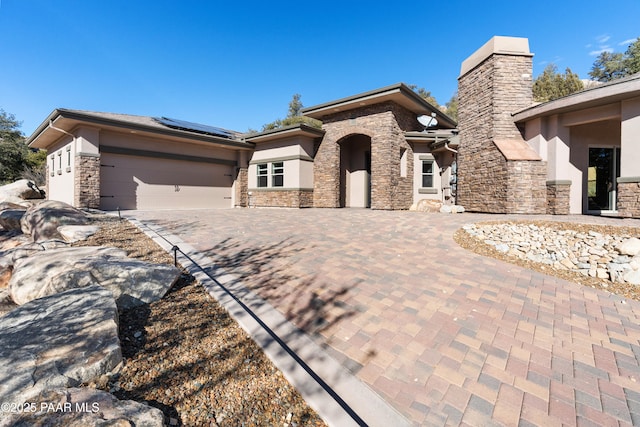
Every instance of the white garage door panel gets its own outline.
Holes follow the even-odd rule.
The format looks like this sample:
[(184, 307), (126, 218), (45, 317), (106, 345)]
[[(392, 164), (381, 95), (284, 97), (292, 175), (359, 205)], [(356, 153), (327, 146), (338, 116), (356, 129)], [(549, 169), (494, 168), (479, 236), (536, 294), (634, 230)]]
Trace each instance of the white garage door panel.
[(126, 209), (169, 209), (192, 208), (232, 208), (233, 166), (214, 164), (103, 153), (101, 157), (101, 208), (105, 210)]

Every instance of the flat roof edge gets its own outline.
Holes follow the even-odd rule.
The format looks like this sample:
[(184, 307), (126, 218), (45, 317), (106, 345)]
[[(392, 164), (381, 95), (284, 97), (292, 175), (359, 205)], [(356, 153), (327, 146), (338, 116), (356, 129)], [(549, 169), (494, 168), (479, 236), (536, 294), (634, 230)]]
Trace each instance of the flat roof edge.
[(158, 128), (139, 123), (107, 117), (101, 117), (79, 111), (61, 108), (57, 108), (49, 115), (26, 141), (29, 147), (44, 133), (49, 129), (49, 123), (60, 118), (78, 121), (92, 124), (117, 126), (122, 128), (139, 130), (169, 136), (198, 140), (202, 142), (208, 142), (229, 147), (250, 149), (254, 148), (252, 143), (243, 141), (195, 133), (169, 128)]
[(304, 108), (300, 111), (304, 115), (309, 115), (318, 112), (332, 108), (338, 105), (348, 104), (363, 98), (370, 98), (382, 95), (388, 93), (401, 91), (402, 87), (404, 87), (410, 90), (409, 87), (402, 83), (398, 83), (391, 85), (365, 92), (331, 101)]
[(481, 47), (462, 62), (459, 78), (466, 74), (492, 55), (498, 54), (516, 56), (534, 56), (529, 49), (529, 43), (527, 38), (520, 37), (500, 36), (494, 36)]
[(244, 140), (248, 142), (260, 142), (261, 139), (271, 139), (279, 134), (283, 136), (301, 133), (310, 136), (320, 137), (324, 135), (325, 131), (303, 123), (292, 125), (245, 136)]
[(622, 99), (631, 99), (640, 96), (640, 72), (629, 77), (611, 81), (602, 85), (582, 90), (554, 100), (536, 104), (521, 110), (515, 112), (511, 115), (516, 123), (522, 122), (546, 115), (569, 111), (576, 109), (582, 105), (588, 103), (590, 107), (618, 101)]

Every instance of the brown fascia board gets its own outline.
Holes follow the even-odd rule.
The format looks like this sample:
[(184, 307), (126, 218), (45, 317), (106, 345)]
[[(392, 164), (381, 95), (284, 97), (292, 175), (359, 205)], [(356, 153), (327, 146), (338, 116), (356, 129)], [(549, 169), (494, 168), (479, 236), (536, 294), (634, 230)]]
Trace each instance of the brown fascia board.
[[(252, 143), (241, 141), (236, 141), (219, 137), (205, 135), (158, 126), (146, 125), (143, 123), (137, 123), (131, 120), (126, 120), (100, 116), (100, 113), (85, 112), (60, 108), (57, 108), (49, 115), (26, 141), (29, 146), (33, 148), (46, 148), (46, 145), (37, 144), (37, 140), (48, 131), (57, 133), (62, 135), (58, 130), (50, 129), (49, 123), (61, 119), (67, 119), (76, 122), (86, 123), (95, 125), (112, 126), (125, 129), (146, 132), (210, 143), (231, 148), (247, 149), (250, 150), (256, 147)], [(149, 119), (148, 117), (142, 116), (138, 116), (142, 119)], [(68, 132), (73, 129), (63, 129)]]
[(360, 108), (367, 105), (372, 105), (389, 100), (396, 102), (404, 107), (417, 114), (429, 114), (435, 111), (437, 118), (445, 121), (452, 127), (456, 127), (456, 122), (443, 113), (437, 108), (426, 101), (403, 82), (366, 92), (329, 102), (302, 109), (301, 113), (306, 116), (320, 120), (324, 117), (337, 112), (350, 110)]
[(325, 131), (302, 123), (301, 124), (293, 125), (281, 128), (271, 130), (251, 135), (245, 137), (244, 140), (248, 142), (257, 143), (271, 141), (293, 136), (307, 136), (313, 138), (319, 138), (324, 136)]
[(590, 108), (608, 104), (615, 102), (640, 96), (640, 72), (627, 78), (617, 80), (565, 96), (565, 97), (532, 106), (512, 114), (515, 123), (519, 123), (528, 121), (536, 118)]
[(415, 131), (409, 132), (405, 132), (405, 137), (408, 142), (417, 143), (429, 143), (432, 151), (438, 150), (446, 145), (451, 148), (457, 148), (459, 145), (459, 140), (457, 131), (449, 130), (445, 130), (445, 132), (440, 132), (436, 131), (424, 132), (419, 132)]

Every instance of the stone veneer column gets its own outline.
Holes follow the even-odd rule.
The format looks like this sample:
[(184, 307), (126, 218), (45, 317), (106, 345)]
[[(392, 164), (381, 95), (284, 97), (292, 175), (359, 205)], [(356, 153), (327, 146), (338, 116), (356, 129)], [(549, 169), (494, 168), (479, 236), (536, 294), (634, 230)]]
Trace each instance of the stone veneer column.
[(460, 147), (458, 151), (458, 183), (457, 202), (470, 211), (501, 213), (546, 213), (546, 164), (540, 160), (508, 160), (493, 142), (499, 140), (511, 140), (524, 142), (520, 131), (515, 124), (511, 114), (532, 104), (532, 55), (529, 51), (527, 39), (507, 37), (494, 37), (466, 60), (462, 64), (458, 87)]
[(314, 159), (314, 179), (313, 206), (320, 208), (336, 208), (340, 207), (340, 149), (338, 142), (340, 133), (337, 129), (323, 125), (326, 132)]
[(547, 214), (556, 215), (568, 215), (570, 212), (570, 198), (571, 180), (554, 180), (546, 182), (547, 192)]
[(235, 207), (248, 207), (248, 167), (239, 167), (237, 170), (236, 182), (235, 183)]
[(100, 208), (100, 156), (92, 154), (83, 153), (75, 156), (74, 192), (74, 206), (81, 208)]
[(507, 194), (506, 213), (517, 214), (546, 214), (547, 192), (546, 182), (547, 170), (546, 162), (541, 161), (523, 160), (509, 160), (507, 163)]
[(623, 217), (640, 218), (640, 177), (620, 177), (617, 181), (617, 210), (619, 215)]

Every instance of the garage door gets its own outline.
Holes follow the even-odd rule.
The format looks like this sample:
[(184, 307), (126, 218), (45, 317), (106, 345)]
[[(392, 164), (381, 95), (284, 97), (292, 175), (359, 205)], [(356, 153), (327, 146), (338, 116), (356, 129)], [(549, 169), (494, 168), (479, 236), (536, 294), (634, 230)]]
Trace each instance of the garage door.
[(232, 208), (232, 190), (234, 166), (223, 164), (208, 163), (107, 153), (102, 153), (100, 177), (101, 185), (101, 210), (130, 209), (177, 209), (200, 208)]

